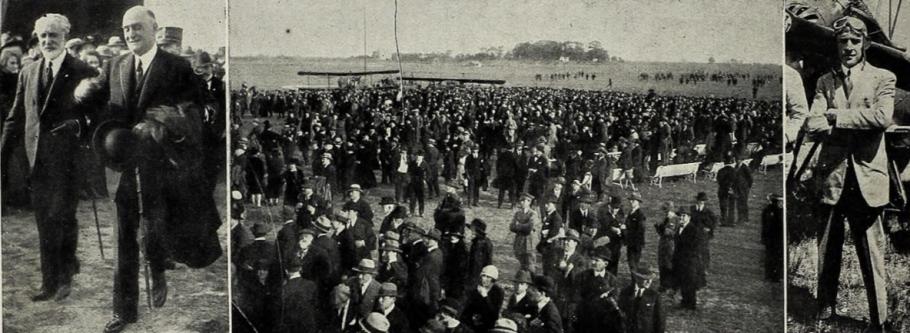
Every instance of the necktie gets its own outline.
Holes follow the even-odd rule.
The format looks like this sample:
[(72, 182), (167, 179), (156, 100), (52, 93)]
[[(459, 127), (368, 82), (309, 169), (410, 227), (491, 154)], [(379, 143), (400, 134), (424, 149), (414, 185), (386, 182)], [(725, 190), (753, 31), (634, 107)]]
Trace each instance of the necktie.
[(49, 93), (50, 88), (53, 82), (53, 67), (51, 61), (45, 61), (45, 73), (44, 77), (45, 77), (42, 87), (42, 101)]
[(849, 98), (853, 87), (852, 82), (850, 78), (850, 73), (851, 72), (847, 71), (842, 73), (843, 84), (844, 86), (845, 95)]
[(137, 58), (137, 63), (135, 76), (136, 80), (135, 89), (136, 87), (136, 92), (139, 92), (141, 88), (143, 82), (144, 76), (144, 70), (143, 65), (141, 59)]

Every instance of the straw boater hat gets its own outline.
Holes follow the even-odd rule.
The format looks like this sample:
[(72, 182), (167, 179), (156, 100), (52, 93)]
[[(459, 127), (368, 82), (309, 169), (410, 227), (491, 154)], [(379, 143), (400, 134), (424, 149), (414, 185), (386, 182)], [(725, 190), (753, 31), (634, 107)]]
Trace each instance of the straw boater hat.
[(107, 46), (110, 47), (115, 47), (113, 46), (122, 47), (126, 47), (126, 45), (120, 36), (111, 36), (108, 40)]

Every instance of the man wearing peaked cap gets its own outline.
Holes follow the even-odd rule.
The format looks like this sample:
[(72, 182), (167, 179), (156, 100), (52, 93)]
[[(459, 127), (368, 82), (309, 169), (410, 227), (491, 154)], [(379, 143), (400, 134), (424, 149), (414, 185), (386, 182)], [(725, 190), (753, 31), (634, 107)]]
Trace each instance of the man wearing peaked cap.
[(370, 259), (362, 259), (352, 271), (357, 275), (350, 279), (348, 283), (352, 291), (351, 297), (352, 305), (361, 318), (366, 318), (372, 310), (376, 307), (380, 286), (379, 282), (374, 279), (378, 271), (375, 262)]
[(513, 252), (519, 262), (521, 269), (530, 271), (534, 270), (535, 262), (536, 241), (540, 220), (537, 210), (532, 208), (531, 205), (533, 198), (529, 193), (524, 193), (520, 202), (520, 207), (515, 212), (509, 226), (509, 230), (516, 235), (513, 241)]

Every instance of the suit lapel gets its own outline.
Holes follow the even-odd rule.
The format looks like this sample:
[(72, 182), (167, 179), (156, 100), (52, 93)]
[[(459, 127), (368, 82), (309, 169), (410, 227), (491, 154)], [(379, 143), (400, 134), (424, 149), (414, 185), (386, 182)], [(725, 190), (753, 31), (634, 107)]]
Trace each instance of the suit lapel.
[(121, 91), (123, 99), (126, 105), (131, 106), (133, 105), (132, 96), (131, 92), (134, 90), (134, 86), (130, 84), (132, 80), (131, 79), (132, 70), (134, 67), (134, 55), (129, 55), (123, 57), (120, 63), (119, 72), (121, 87)]
[(151, 94), (154, 93), (158, 86), (164, 82), (163, 75), (166, 74), (164, 68), (166, 67), (163, 63), (163, 57), (162, 55), (163, 51), (159, 50), (155, 56), (146, 70), (146, 71), (139, 95), (139, 98), (136, 104), (141, 110), (148, 106), (148, 99)]
[[(42, 106), (40, 110), (39, 114), (43, 114), (47, 107), (48, 103), (52, 98), (54, 96), (55, 92), (62, 88), (58, 87), (63, 84), (68, 78), (70, 74), (71, 58), (68, 54), (62, 54), (64, 58), (59, 71), (53, 78), (54, 80), (51, 84), (50, 88), (44, 97), (44, 101), (42, 101)], [(41, 74), (39, 71), (39, 75)]]

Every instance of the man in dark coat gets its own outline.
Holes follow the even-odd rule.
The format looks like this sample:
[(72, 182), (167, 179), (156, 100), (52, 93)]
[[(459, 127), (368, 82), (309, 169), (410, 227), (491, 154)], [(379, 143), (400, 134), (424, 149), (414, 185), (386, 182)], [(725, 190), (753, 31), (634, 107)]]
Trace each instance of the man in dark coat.
[(681, 307), (688, 309), (695, 310), (697, 302), (696, 291), (706, 285), (703, 272), (704, 267), (701, 262), (702, 233), (694, 223), (691, 223), (691, 217), (689, 211), (681, 208), (678, 212), (680, 225), (673, 259), (674, 275), (676, 279), (676, 285), (681, 291), (682, 296)]
[(736, 174), (734, 188), (736, 193), (735, 198), (735, 202), (737, 214), (737, 224), (744, 224), (748, 222), (748, 200), (753, 182), (752, 171), (748, 164), (742, 161), (736, 169), (735, 176)]
[(299, 332), (311, 332), (316, 331), (317, 327), (316, 321), (317, 313), (316, 309), (318, 304), (317, 291), (316, 285), (313, 281), (302, 278), (300, 273), (302, 262), (301, 258), (292, 258), (286, 267), (289, 276), (286, 282), (281, 288), (279, 304), (273, 306), (273, 310), (277, 310), (280, 315), (277, 325), (276, 332), (284, 333)]
[(557, 204), (558, 198), (551, 196), (544, 200), (545, 204), (545, 214), (541, 224), (540, 237), (536, 250), (542, 255), (543, 263), (543, 267), (548, 267), (552, 264), (548, 261), (553, 258), (547, 255), (553, 247), (557, 246), (556, 242), (564, 232), (563, 220), (557, 211)]
[[(175, 106), (191, 103), (195, 105), (202, 105), (202, 85), (187, 60), (159, 50), (155, 44), (155, 33), (158, 26), (153, 12), (143, 6), (135, 6), (125, 12), (122, 24), (130, 52), (111, 59), (103, 71), (104, 75), (89, 90), (96, 90), (99, 99), (108, 102), (108, 116), (101, 118), (121, 120), (131, 127), (139, 123), (148, 115), (147, 109), (157, 106)], [(206, 180), (202, 175), (191, 179), (192, 184), (178, 184), (161, 179), (169, 173), (164, 161), (145, 161), (139, 168), (145, 216), (140, 217), (138, 212), (137, 174), (135, 169), (125, 171), (121, 176), (116, 198), (118, 217), (118, 245), (117, 264), (114, 276), (113, 319), (105, 326), (105, 332), (121, 332), (128, 324), (136, 321), (138, 314), (139, 290), (139, 241), (140, 218), (156, 223), (170, 218), (155, 216), (155, 212), (183, 208), (192, 213), (198, 223), (212, 219), (212, 224), (204, 227), (217, 227), (216, 223), (220, 222), (214, 200), (204, 193)], [(163, 306), (167, 297), (167, 288), (165, 274), (168, 252), (164, 244), (173, 240), (155, 232), (155, 226), (149, 226), (151, 230), (146, 236), (144, 257), (148, 258), (152, 285), (153, 306)], [(199, 200), (176, 200), (168, 203), (150, 198), (161, 196), (183, 196), (182, 190), (194, 193), (184, 193)], [(193, 251), (193, 255), (200, 255), (202, 251)], [(173, 172), (185, 172), (192, 171), (179, 169)], [(172, 188), (179, 185), (179, 189)]]
[(349, 200), (343, 205), (343, 210), (355, 210), (358, 217), (372, 224), (374, 214), (369, 203), (362, 198), (363, 190), (359, 184), (351, 184), (348, 190)]
[(636, 272), (640, 261), (642, 252), (645, 245), (646, 218), (640, 206), (642, 198), (639, 192), (633, 192), (629, 198), (631, 207), (630, 212), (626, 218), (626, 229), (625, 240), (627, 251), (627, 258), (630, 272)]
[(660, 293), (652, 289), (651, 285), (656, 276), (653, 270), (649, 267), (642, 267), (637, 271), (633, 271), (633, 283), (622, 290), (619, 296), (619, 304), (625, 316), (625, 324), (626, 332), (633, 333), (663, 333), (665, 329), (666, 320)]
[(444, 271), (444, 261), (442, 252), (439, 247), (438, 243), (443, 238), (441, 232), (436, 229), (428, 231), (425, 237), (425, 241), (427, 245), (427, 253), (423, 256), (421, 261), (416, 267), (414, 274), (410, 274), (408, 290), (408, 313), (411, 315), (410, 322), (415, 323), (423, 323), (434, 316), (439, 309), (439, 302), (442, 298), (441, 285), (440, 278)]
[(545, 189), (546, 181), (549, 176), (549, 163), (543, 155), (544, 146), (542, 144), (535, 147), (532, 154), (527, 163), (528, 179), (528, 192), (536, 198), (540, 198)]
[(699, 192), (696, 197), (696, 204), (692, 206), (691, 211), (692, 223), (700, 229), (703, 233), (702, 263), (707, 271), (710, 267), (710, 241), (714, 236), (714, 231), (717, 226), (717, 216), (707, 206), (708, 195), (704, 192)]
[(395, 303), (400, 296), (398, 286), (392, 283), (382, 283), (380, 287), (376, 311), (384, 316), (389, 322), (388, 333), (409, 333), (414, 332), (411, 326), (407, 314)]
[(424, 209), (424, 205), (426, 198), (426, 194), (424, 188), (426, 182), (429, 175), (428, 164), (424, 159), (424, 153), (420, 148), (414, 153), (415, 157), (414, 160), (410, 162), (408, 169), (410, 180), (408, 187), (409, 207), (412, 214), (416, 213), (418, 216), (423, 217)]
[(465, 213), (457, 193), (459, 186), (456, 181), (451, 181), (446, 184), (446, 192), (444, 197), (440, 202), (434, 212), (434, 228), (446, 233), (455, 233), (464, 234), (466, 224), (465, 217)]
[(492, 329), (496, 321), (499, 317), (499, 313), (502, 307), (505, 295), (503, 289), (495, 283), (499, 277), (499, 270), (494, 266), (490, 265), (482, 268), (479, 278), (478, 282), (473, 290), (468, 293), (464, 308), (461, 315), (461, 321), (477, 332), (484, 332)]
[(276, 248), (273, 242), (269, 241), (265, 238), (269, 231), (267, 225), (257, 222), (252, 229), (255, 240), (249, 245), (240, 249), (237, 258), (236, 267), (237, 289), (235, 300), (238, 306), (246, 315), (248, 321), (260, 331), (271, 325), (270, 321), (271, 317), (267, 308), (277, 291), (276, 287), (280, 284), (282, 272), (275, 261), (276, 255)]
[(562, 320), (561, 316), (557, 307), (551, 299), (555, 293), (555, 285), (551, 278), (544, 276), (538, 276), (534, 278), (534, 285), (538, 293), (536, 300), (536, 314), (528, 325), (530, 332), (537, 333), (563, 333)]
[(491, 240), (487, 237), (486, 232), (487, 224), (483, 220), (474, 218), (471, 223), (471, 229), (474, 235), (470, 249), (468, 265), (468, 275), (473, 285), (479, 277), (483, 268), (493, 264), (493, 245)]
[(376, 307), (379, 295), (380, 283), (375, 280), (375, 276), (377, 273), (377, 268), (375, 262), (370, 259), (362, 259), (352, 271), (356, 276), (350, 279), (347, 283), (351, 290), (351, 300), (354, 311), (356, 311), (358, 318), (365, 319)]
[[(439, 312), (436, 314), (436, 320), (440, 322), (444, 328), (443, 332), (450, 333), (474, 333), (473, 329), (461, 320), (461, 308), (462, 310), (461, 302), (455, 298), (447, 297), (443, 302)], [(427, 332), (422, 327), (421, 332)], [(436, 332), (434, 329), (430, 331)]]
[(483, 181), (486, 174), (486, 160), (479, 155), (478, 147), (472, 145), (469, 149), (469, 154), (466, 158), (465, 163), (465, 175), (464, 175), (468, 182), (468, 186), (466, 191), (467, 195), (466, 200), (468, 204), (477, 207), (480, 193), (480, 188), (484, 186)]
[(435, 143), (434, 139), (430, 138), (428, 141), (425, 152), (426, 156), (427, 170), (427, 178), (426, 180), (428, 193), (431, 198), (437, 197), (440, 195), (439, 180), (439, 173), (440, 153)]
[(386, 243), (381, 249), (381, 260), (377, 280), (384, 283), (392, 283), (398, 287), (403, 292), (406, 290), (408, 281), (409, 272), (406, 263), (402, 261), (401, 255), (402, 251), (396, 244)]
[(577, 319), (576, 313), (577, 301), (574, 297), (577, 291), (577, 277), (587, 269), (589, 259), (582, 253), (582, 249), (579, 246), (581, 240), (578, 232), (570, 229), (562, 239), (562, 246), (552, 248), (550, 255), (551, 259), (547, 260), (551, 266), (545, 267), (544, 271), (546, 275), (552, 278), (555, 283), (556, 291), (552, 298), (560, 312), (563, 319), (563, 329), (567, 332), (574, 332), (575, 322)]
[(607, 268), (608, 263), (613, 257), (608, 247), (600, 247), (594, 250), (594, 256), (591, 261), (591, 268), (581, 273), (577, 277), (575, 298), (577, 306), (578, 319), (575, 328), (577, 332), (593, 332), (598, 331), (623, 332), (621, 314), (615, 299), (618, 282), (616, 278)]
[(18, 85), (10, 89), (16, 92), (12, 108), (4, 122), (0, 147), (5, 172), (14, 152), (24, 145), (28, 164), (28, 178), (39, 238), (40, 267), (42, 279), (39, 292), (32, 297), (32, 301), (42, 301), (54, 298), (59, 301), (67, 297), (71, 290), (72, 277), (80, 271), (76, 252), (78, 237), (76, 211), (79, 199), (78, 193), (82, 180), (76, 171), (80, 137), (89, 137), (91, 133), (85, 120), (87, 115), (94, 110), (93, 103), (76, 101), (74, 91), (81, 80), (96, 76), (96, 72), (92, 67), (67, 53), (64, 44), (71, 28), (67, 18), (58, 14), (46, 14), (34, 23), (43, 58), (28, 65), (20, 72)]
[(736, 222), (736, 216), (735, 212), (737, 191), (736, 190), (736, 181), (737, 177), (736, 173), (735, 160), (732, 156), (728, 156), (726, 160), (727, 164), (718, 171), (716, 179), (718, 186), (718, 197), (720, 209), (720, 221), (722, 226), (734, 226)]
[(594, 239), (599, 239), (606, 236), (608, 240), (607, 248), (608, 247), (612, 256), (606, 269), (616, 276), (618, 270), (618, 264), (624, 239), (626, 234), (624, 216), (621, 206), (622, 200), (617, 196), (612, 196), (608, 205), (603, 205), (599, 211), (597, 216), (600, 221), (598, 229)]
[(443, 234), (443, 242), (439, 245), (444, 255), (444, 272), (442, 276), (442, 287), (445, 291), (446, 297), (453, 297), (461, 300), (469, 278), (468, 273), (469, 255), (467, 246), (464, 241), (464, 235), (456, 233)]
[(518, 172), (518, 154), (517, 150), (504, 150), (497, 155), (496, 168), (497, 177), (496, 180), (496, 185), (499, 189), (497, 203), (497, 208), (501, 208), (506, 192), (509, 193), (509, 201), (513, 209), (518, 198), (516, 183), (517, 183), (516, 177)]
[(531, 272), (522, 269), (517, 272), (515, 277), (512, 281), (514, 287), (513, 291), (508, 300), (506, 308), (503, 313), (503, 317), (508, 317), (515, 321), (523, 329), (519, 332), (526, 332), (529, 322), (535, 318), (538, 312), (537, 309), (536, 296), (533, 291), (529, 288), (533, 283)]
[(765, 247), (765, 279), (769, 281), (776, 282), (782, 281), (783, 273), (784, 235), (783, 236), (784, 225), (781, 196), (775, 192), (768, 197), (769, 202), (762, 214), (762, 233), (761, 240)]

